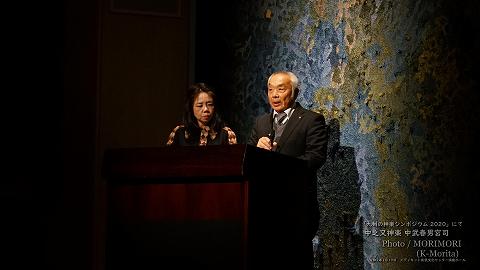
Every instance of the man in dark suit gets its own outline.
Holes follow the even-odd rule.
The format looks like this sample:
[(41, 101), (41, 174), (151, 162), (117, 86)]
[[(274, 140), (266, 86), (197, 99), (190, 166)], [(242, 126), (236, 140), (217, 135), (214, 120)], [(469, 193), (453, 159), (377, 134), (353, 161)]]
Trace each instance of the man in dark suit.
[(305, 160), (312, 175), (308, 189), (310, 201), (310, 232), (313, 239), (318, 228), (318, 221), (319, 217), (318, 204), (316, 196), (316, 170), (325, 162), (327, 149), (327, 133), (324, 117), (320, 114), (304, 109), (299, 103), (295, 102), (299, 92), (298, 85), (298, 78), (292, 72), (280, 71), (272, 74), (268, 80), (268, 99), (273, 111), (257, 118), (250, 137), (247, 143), (257, 147)]

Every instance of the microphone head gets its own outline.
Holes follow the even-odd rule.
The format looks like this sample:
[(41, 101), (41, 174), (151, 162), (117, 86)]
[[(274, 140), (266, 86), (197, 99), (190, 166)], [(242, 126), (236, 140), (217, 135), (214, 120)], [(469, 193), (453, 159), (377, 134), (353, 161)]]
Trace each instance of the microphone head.
[(276, 131), (272, 130), (271, 133), (268, 134), (268, 138), (270, 139), (271, 143), (273, 143), (275, 136), (275, 132)]

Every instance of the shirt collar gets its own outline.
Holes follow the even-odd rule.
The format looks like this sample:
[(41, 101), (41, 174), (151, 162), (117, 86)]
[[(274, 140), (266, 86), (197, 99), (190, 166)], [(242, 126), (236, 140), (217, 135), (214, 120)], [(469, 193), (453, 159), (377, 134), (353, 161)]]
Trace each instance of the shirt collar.
[[(283, 111), (287, 114), (287, 118), (289, 118), (293, 112), (295, 110), (293, 109), (295, 108), (291, 107), (286, 109)], [(273, 117), (275, 117), (278, 113), (277, 111), (273, 110)]]

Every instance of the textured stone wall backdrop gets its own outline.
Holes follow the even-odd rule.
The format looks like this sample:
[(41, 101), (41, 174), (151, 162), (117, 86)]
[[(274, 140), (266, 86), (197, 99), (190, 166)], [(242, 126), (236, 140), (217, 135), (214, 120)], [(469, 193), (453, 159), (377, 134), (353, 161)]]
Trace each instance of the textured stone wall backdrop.
[[(299, 76), (301, 93), (297, 100), (305, 107), (324, 114), (330, 124), (329, 159), (318, 175), (322, 222), (319, 232), (323, 252), (321, 266), (326, 269), (389, 269), (389, 263), (372, 263), (370, 257), (412, 257), (411, 250), (383, 248), (380, 242), (388, 237), (363, 237), (364, 222), (385, 221), (450, 221), (465, 219), (463, 208), (474, 195), (464, 192), (479, 175), (465, 172), (476, 170), (470, 157), (476, 131), (471, 128), (478, 120), (478, 95), (474, 90), (478, 86), (473, 69), (477, 56), (478, 39), (474, 33), (479, 30), (476, 20), (478, 5), (472, 1), (467, 2), (410, 0), (401, 1), (387, 0), (271, 0), (238, 2), (232, 15), (239, 23), (231, 44), (235, 57), (234, 81), (231, 87), (234, 111), (251, 113), (233, 115), (233, 122), (241, 139), (247, 137), (255, 117), (270, 110), (265, 93), (268, 75), (277, 70), (291, 70)], [(413, 264), (398, 264), (402, 269), (415, 268)]]

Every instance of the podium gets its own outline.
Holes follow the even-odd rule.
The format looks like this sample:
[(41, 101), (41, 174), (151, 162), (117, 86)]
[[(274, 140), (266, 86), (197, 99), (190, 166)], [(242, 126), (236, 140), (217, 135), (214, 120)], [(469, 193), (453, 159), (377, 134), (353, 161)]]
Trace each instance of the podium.
[(312, 180), (305, 163), (301, 160), (247, 145), (224, 145), (226, 146), (110, 149), (105, 152), (103, 170), (107, 183), (108, 192), (106, 246), (106, 269), (119, 269), (311, 269), (312, 246), (308, 223), (309, 194)]

